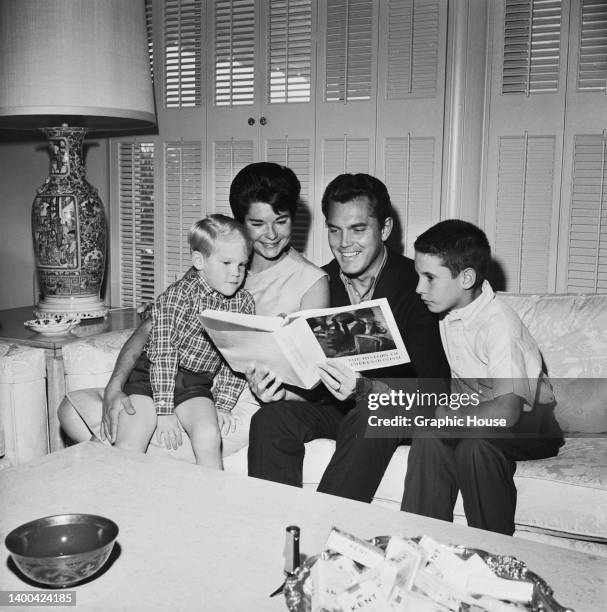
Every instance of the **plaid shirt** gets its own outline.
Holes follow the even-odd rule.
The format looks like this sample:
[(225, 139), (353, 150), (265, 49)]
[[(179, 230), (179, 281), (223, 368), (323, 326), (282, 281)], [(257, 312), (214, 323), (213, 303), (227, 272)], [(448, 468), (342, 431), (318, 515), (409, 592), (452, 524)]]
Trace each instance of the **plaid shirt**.
[(214, 377), (214, 393), (215, 405), (218, 410), (231, 411), (245, 386), (244, 378), (235, 374), (229, 367), (204, 331), (202, 324), (196, 315), (206, 309), (254, 314), (255, 308), (251, 294), (244, 290), (239, 290), (229, 299), (211, 288), (195, 268), (191, 268), (180, 280), (174, 283), (158, 297), (152, 308), (152, 329), (144, 349), (150, 360), (150, 378), (155, 406), (159, 416), (174, 413), (174, 388), (178, 366), (195, 373), (208, 372)]

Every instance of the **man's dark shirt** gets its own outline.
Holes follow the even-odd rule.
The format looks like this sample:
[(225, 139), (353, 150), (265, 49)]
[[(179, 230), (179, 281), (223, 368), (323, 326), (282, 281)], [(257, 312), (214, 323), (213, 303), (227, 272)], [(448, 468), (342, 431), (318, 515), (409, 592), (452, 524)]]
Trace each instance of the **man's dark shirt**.
[[(412, 363), (367, 371), (362, 374), (370, 378), (438, 378), (449, 379), (450, 370), (441, 342), (437, 318), (428, 311), (415, 291), (418, 279), (412, 260), (388, 250), (387, 261), (377, 281), (372, 299), (386, 298), (391, 308)], [(339, 275), (340, 269), (335, 259), (322, 267), (329, 275), (331, 307), (345, 306), (351, 304), (344, 285)]]

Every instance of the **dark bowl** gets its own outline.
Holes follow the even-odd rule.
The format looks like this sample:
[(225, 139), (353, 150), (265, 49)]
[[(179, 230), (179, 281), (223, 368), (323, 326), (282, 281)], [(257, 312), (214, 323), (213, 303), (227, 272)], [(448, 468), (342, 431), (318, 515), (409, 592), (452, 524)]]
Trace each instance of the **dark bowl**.
[(96, 573), (104, 564), (111, 552), (118, 533), (118, 527), (113, 521), (101, 516), (82, 514), (65, 514), (41, 518), (21, 525), (7, 535), (5, 543), (16, 565), (23, 574), (36, 582), (57, 587), (67, 587), (84, 580)]

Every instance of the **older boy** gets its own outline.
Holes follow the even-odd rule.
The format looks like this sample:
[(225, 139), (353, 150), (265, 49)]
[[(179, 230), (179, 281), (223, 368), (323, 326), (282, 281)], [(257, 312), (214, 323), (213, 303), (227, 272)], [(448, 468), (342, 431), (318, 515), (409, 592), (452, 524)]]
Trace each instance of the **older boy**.
[[(222, 469), (220, 426), (231, 419), (230, 413), (246, 384), (244, 379), (235, 375), (205, 333), (197, 316), (204, 309), (254, 313), (253, 297), (242, 286), (251, 249), (251, 243), (242, 226), (232, 219), (223, 215), (211, 215), (191, 226), (189, 237), (193, 267), (178, 281), (172, 284), (156, 301), (151, 312), (152, 328), (143, 352), (137, 360), (124, 388), (135, 410), (132, 414), (124, 411), (119, 416), (115, 443), (118, 447), (145, 452), (155, 429), (159, 443), (181, 440), (181, 428), (189, 435), (197, 464)], [(70, 423), (82, 427), (78, 418), (70, 419), (70, 415), (62, 414), (62, 425), (70, 436)], [(64, 403), (62, 408), (64, 412), (72, 407)], [(211, 388), (216, 378), (214, 398)]]
[[(490, 257), (490, 248), (485, 234), (475, 226), (462, 220), (447, 220), (437, 224), (418, 237), (415, 243), (415, 267), (419, 277), (417, 292), (430, 312), (443, 315), (439, 325), (443, 346), (451, 368), (453, 392), (467, 398), (457, 410), (439, 406), (436, 417), (458, 417), (449, 437), (440, 437), (437, 431), (421, 431), (413, 442), (409, 456), (402, 510), (451, 521), (458, 490), (462, 492), (467, 522), (471, 526), (510, 535), (514, 532), (516, 489), (513, 478), (517, 460), (538, 459), (556, 455), (562, 443), (562, 434), (553, 416), (554, 400), (549, 383), (542, 370), (542, 358), (536, 343), (515, 312), (497, 298), (485, 276)], [(493, 425), (476, 426), (480, 418)], [(468, 399), (474, 394), (476, 401)]]

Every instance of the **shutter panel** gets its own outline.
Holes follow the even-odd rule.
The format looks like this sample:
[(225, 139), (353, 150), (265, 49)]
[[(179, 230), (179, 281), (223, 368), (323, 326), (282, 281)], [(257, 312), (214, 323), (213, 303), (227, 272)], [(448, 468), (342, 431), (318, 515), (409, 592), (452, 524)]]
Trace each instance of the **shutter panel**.
[(553, 201), (555, 138), (551, 136), (530, 136), (526, 134), (520, 137), (500, 137), (499, 151), (498, 187), (494, 250), (498, 260), (504, 265), (508, 291), (527, 293), (532, 292), (548, 292), (547, 271), (549, 267), (550, 255), (548, 247), (551, 243), (551, 224)]
[(152, 0), (145, 0), (145, 10), (146, 28), (148, 45), (148, 49), (150, 64), (150, 69), (152, 82), (154, 82), (154, 56), (153, 33), (153, 13)]
[(120, 305), (134, 307), (154, 299), (155, 294), (154, 277), (154, 143), (128, 143), (124, 142), (119, 144), (119, 207), (120, 229), (119, 243), (120, 251)]
[(387, 138), (385, 146), (385, 171), (386, 185), (390, 194), (393, 206), (399, 218), (402, 233), (404, 250), (409, 255), (413, 255), (413, 244), (417, 236), (431, 226), (433, 221), (434, 195), (434, 157), (435, 139), (430, 137), (409, 137), (403, 138)]
[(238, 140), (233, 139), (224, 141), (215, 141), (213, 147), (214, 171), (214, 184), (213, 188), (214, 198), (214, 212), (232, 216), (229, 201), (229, 194), (231, 182), (238, 171), (248, 164), (254, 162), (254, 144), (252, 140)]
[(325, 139), (323, 142), (323, 174), (324, 188), (334, 178), (338, 175), (344, 173), (370, 173), (369, 162), (369, 150), (370, 144), (368, 139), (364, 138), (350, 138), (346, 137), (339, 139)]
[(291, 244), (299, 251), (306, 252), (308, 244), (311, 222), (310, 198), (312, 179), (311, 150), (311, 141), (306, 139), (272, 139), (267, 142), (266, 155), (266, 160), (286, 166), (292, 169), (300, 181), (301, 185), (301, 201), (293, 224)]
[(164, 42), (165, 108), (201, 107), (201, 0), (165, 0), (164, 21)]
[(269, 36), (268, 51), (268, 102), (275, 103), (309, 102), (311, 90), (312, 24), (312, 0), (270, 0), (269, 22), (268, 27)]
[(546, 92), (557, 92), (559, 87), (560, 37), (562, 5), (560, 0), (506, 0), (505, 16), (502, 94), (527, 94)]
[(607, 2), (603, 0), (583, 0), (581, 20), (581, 32), (578, 59), (577, 91), (605, 91), (607, 84)]
[(390, 0), (388, 23), (388, 48), (387, 99), (405, 99), (411, 97), (434, 98), (437, 91), (439, 35), (439, 0)]
[(201, 142), (170, 142), (165, 144), (165, 287), (182, 277), (192, 264), (188, 239), (188, 233), (192, 224), (207, 215), (202, 199), (201, 168)]
[(576, 292), (607, 292), (607, 137), (603, 135), (579, 135), (575, 137), (573, 167), (573, 185), (570, 218), (568, 248), (567, 291)]
[(376, 17), (374, 13), (372, 0), (327, 0), (326, 61), (325, 102), (337, 101), (346, 102), (357, 100), (370, 100), (372, 92), (373, 32)]
[(215, 104), (219, 106), (248, 105), (254, 103), (255, 54), (255, 0), (215, 0), (214, 22), (215, 92)]

